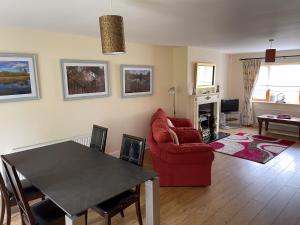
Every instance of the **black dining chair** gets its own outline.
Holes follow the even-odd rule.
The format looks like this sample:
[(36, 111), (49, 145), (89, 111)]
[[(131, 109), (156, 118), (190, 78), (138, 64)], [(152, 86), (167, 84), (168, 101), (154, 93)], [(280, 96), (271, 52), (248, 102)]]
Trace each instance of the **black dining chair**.
[[(10, 225), (11, 221), (11, 207), (15, 206), (17, 204), (13, 194), (13, 192), (10, 184), (6, 184), (6, 183), (1, 173), (0, 174), (1, 204), (0, 225), (7, 224), (5, 225)], [(24, 191), (24, 194), (28, 202), (36, 199), (44, 199), (44, 195), (36, 188), (30, 184), (31, 183), (27, 180), (25, 179), (20, 181), (21, 184)], [(6, 217), (6, 223), (4, 223), (4, 217)]]
[(94, 149), (101, 152), (105, 152), (106, 143), (108, 128), (102, 127), (97, 125), (93, 125), (93, 127), (91, 139), (90, 148)]
[(11, 164), (5, 156), (1, 156), (4, 167), (11, 186), (16, 203), (18, 205), (21, 216), (21, 224), (24, 225), (65, 225), (65, 213), (57, 206), (51, 201), (49, 199), (43, 200), (30, 206), (27, 200), (15, 167)]
[[(5, 225), (3, 224), (10, 225), (11, 221), (11, 207), (8, 190), (7, 189), (3, 178), (1, 174), (0, 175), (0, 179), (1, 197), (1, 210), (0, 221), (0, 225)], [(4, 223), (4, 219), (5, 213), (6, 211), (6, 223)]]
[[(120, 213), (123, 218), (124, 216), (124, 210), (131, 205), (135, 204), (138, 221), (139, 225), (143, 225), (140, 206), (140, 185), (137, 185), (134, 189), (126, 191), (111, 199), (92, 208), (95, 210), (95, 211), (105, 218), (105, 225), (111, 225), (111, 218), (116, 215)], [(123, 134), (122, 144), (121, 149), (120, 155), (120, 159), (136, 165), (142, 167), (143, 163), (145, 147), (146, 140), (142, 138), (137, 137), (125, 134)]]

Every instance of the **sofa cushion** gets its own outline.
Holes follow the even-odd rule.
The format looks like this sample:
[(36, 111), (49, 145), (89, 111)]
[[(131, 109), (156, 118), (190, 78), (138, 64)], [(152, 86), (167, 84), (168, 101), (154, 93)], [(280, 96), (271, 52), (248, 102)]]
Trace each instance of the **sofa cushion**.
[(168, 117), (169, 120), (170, 118), (170, 120), (175, 127), (193, 127), (192, 121), (191, 120), (186, 118), (182, 118)]
[(152, 126), (152, 132), (154, 140), (158, 143), (174, 142), (169, 131), (169, 129), (167, 125), (166, 120), (162, 119), (157, 119), (153, 121)]
[(169, 118), (165, 119), (167, 120), (167, 125), (170, 127), (176, 127), (174, 125)]
[(166, 120), (167, 118), (167, 116), (165, 112), (160, 107), (153, 115), (151, 120), (151, 124), (157, 119), (161, 119)]
[(169, 129), (170, 134), (172, 138), (174, 144), (179, 145), (179, 141), (177, 136), (175, 132), (171, 129)]
[(161, 150), (160, 159), (167, 163), (172, 164), (197, 164), (202, 163), (200, 164), (210, 163), (212, 162), (214, 158), (213, 149), (209, 145), (202, 143), (192, 143), (176, 145), (172, 143), (160, 143), (162, 144), (158, 144), (158, 146)]
[(202, 138), (199, 131), (193, 128), (181, 127), (183, 128), (172, 127), (174, 128), (171, 128), (176, 134), (178, 138), (178, 140), (180, 144), (189, 143), (203, 143)]

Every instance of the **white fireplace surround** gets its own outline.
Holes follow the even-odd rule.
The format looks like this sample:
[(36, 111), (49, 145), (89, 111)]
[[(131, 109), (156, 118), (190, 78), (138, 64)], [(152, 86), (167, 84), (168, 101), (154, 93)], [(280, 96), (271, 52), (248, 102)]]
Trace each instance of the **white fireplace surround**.
[(198, 94), (197, 96), (193, 96), (193, 114), (194, 118), (193, 119), (194, 123), (194, 127), (197, 129), (199, 129), (199, 115), (198, 117), (199, 106), (202, 107), (200, 106), (204, 104), (213, 103), (214, 105), (214, 115), (216, 119), (215, 121), (216, 123), (216, 132), (219, 132), (220, 111), (220, 94), (218, 93), (210, 93), (206, 94)]

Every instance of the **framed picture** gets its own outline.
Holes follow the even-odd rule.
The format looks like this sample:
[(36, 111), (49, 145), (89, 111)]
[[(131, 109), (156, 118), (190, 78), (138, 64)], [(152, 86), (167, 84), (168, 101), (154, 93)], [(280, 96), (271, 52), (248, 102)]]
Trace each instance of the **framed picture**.
[(63, 94), (65, 100), (81, 99), (86, 98), (98, 97), (109, 96), (109, 83), (108, 79), (109, 75), (108, 66), (108, 62), (104, 61), (96, 61), (76, 60), (62, 59), (61, 62), (62, 72)]
[(125, 65), (121, 65), (121, 74), (122, 96), (125, 97), (132, 97), (139, 96), (152, 95), (153, 93), (153, 73), (154, 67), (152, 66), (143, 66)]
[(26, 100), (39, 99), (39, 93), (37, 73), (37, 67), (36, 63), (37, 57), (35, 54), (28, 54), (6, 53), (0, 53), (0, 102), (19, 101)]

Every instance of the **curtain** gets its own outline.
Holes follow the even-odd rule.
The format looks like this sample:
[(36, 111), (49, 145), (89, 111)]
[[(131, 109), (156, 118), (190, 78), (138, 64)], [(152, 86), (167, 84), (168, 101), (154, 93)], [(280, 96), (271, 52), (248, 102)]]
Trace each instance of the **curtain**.
[(257, 79), (261, 64), (261, 60), (259, 59), (252, 59), (248, 60), (244, 60), (243, 63), (243, 74), (244, 94), (244, 106), (242, 114), (242, 119), (243, 125), (250, 126), (248, 125), (253, 125), (254, 121), (253, 109), (252, 104), (252, 95), (254, 87), (255, 84)]

